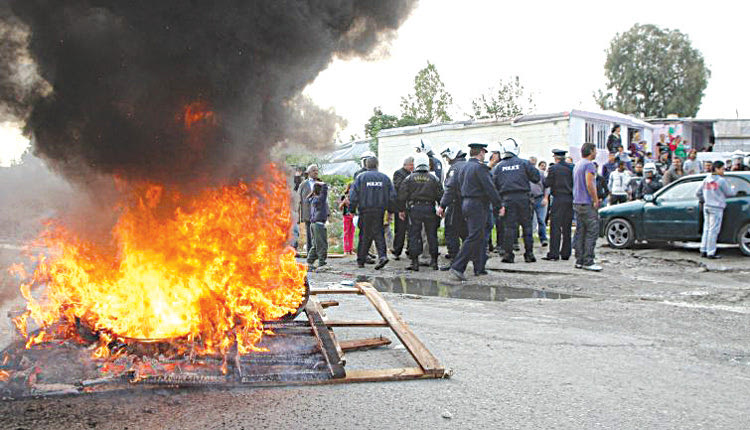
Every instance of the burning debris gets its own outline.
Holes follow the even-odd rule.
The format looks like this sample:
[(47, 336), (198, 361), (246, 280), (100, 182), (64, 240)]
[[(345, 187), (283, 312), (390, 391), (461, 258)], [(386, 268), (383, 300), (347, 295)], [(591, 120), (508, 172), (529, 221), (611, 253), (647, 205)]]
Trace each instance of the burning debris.
[[(38, 241), (46, 250), (33, 270), (15, 269), (24, 280), (21, 290), (28, 303), (26, 311), (14, 320), (28, 348), (47, 344), (83, 346), (91, 357), (135, 371), (146, 358), (218, 360), (224, 371), (232, 359), (240, 363), (249, 352), (265, 352), (266, 323), (297, 313), (306, 301), (305, 267), (297, 263), (288, 245), (292, 219), (285, 173), (268, 160), (271, 147), (290, 141), (321, 147), (331, 141), (337, 118), (300, 97), (301, 92), (335, 56), (366, 56), (390, 36), (414, 8), (414, 0), (344, 0), (329, 2), (212, 0), (200, 2), (82, 0), (68, 3), (55, 0), (9, 0), (0, 5), (0, 113), (25, 123), (35, 154), (75, 184), (100, 198), (101, 207), (89, 211), (83, 224), (96, 224), (99, 219), (115, 219), (107, 234), (90, 234), (59, 220), (52, 221)], [(0, 366), (0, 378), (12, 383), (17, 376)], [(15, 368), (34, 369), (17, 363)]]

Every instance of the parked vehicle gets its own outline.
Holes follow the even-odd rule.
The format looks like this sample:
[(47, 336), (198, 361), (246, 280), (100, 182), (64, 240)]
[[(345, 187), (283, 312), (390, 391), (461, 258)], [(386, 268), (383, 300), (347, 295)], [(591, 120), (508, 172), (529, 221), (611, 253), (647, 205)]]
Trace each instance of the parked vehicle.
[[(699, 174), (685, 177), (668, 185), (652, 195), (645, 195), (644, 199), (607, 207), (600, 209), (601, 226), (600, 235), (606, 237), (608, 244), (614, 248), (629, 248), (637, 241), (700, 241), (702, 233), (703, 221), (702, 209), (695, 194), (706, 175)], [(727, 199), (727, 206), (724, 212), (721, 232), (718, 237), (718, 243), (738, 244), (742, 253), (750, 257), (750, 172), (727, 172), (725, 176), (736, 196)]]

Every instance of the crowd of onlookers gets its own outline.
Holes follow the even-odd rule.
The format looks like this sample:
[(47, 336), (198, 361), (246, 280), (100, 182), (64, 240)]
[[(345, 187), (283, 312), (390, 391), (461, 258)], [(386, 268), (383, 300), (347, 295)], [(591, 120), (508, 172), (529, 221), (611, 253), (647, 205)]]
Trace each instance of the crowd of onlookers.
[[(650, 194), (686, 175), (711, 172), (712, 161), (699, 162), (698, 151), (690, 148), (689, 144), (679, 136), (661, 134), (655, 146), (655, 154), (647, 150), (647, 141), (641, 140), (640, 133), (636, 132), (627, 148), (623, 144), (619, 125), (614, 125), (607, 141), (608, 160), (601, 168), (597, 167), (599, 173), (597, 179), (600, 196), (606, 197), (606, 204), (615, 204), (638, 199), (642, 199), (644, 195)], [(723, 162), (729, 171), (741, 171), (750, 170), (750, 158), (741, 151), (735, 151), (730, 159)], [(708, 145), (705, 151), (712, 151), (712, 146)]]

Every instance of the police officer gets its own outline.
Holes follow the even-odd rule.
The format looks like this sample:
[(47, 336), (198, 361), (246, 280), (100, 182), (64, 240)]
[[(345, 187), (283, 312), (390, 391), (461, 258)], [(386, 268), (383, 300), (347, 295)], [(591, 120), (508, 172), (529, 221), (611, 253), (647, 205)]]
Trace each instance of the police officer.
[(351, 211), (359, 213), (358, 226), (362, 234), (362, 240), (358, 243), (357, 256), (357, 263), (359, 268), (363, 268), (366, 261), (369, 248), (374, 240), (377, 250), (379, 259), (375, 269), (380, 269), (388, 263), (383, 222), (385, 211), (394, 212), (396, 195), (390, 178), (386, 175), (377, 171), (378, 163), (377, 157), (372, 156), (365, 160), (366, 171), (358, 175), (351, 186), (349, 198)]
[(458, 175), (457, 182), (460, 186), (460, 193), (462, 201), (462, 211), (467, 224), (468, 235), (459, 252), (452, 262), (450, 272), (455, 278), (462, 281), (466, 280), (464, 272), (469, 261), (473, 262), (475, 275), (485, 275), (486, 251), (487, 246), (485, 230), (489, 214), (489, 203), (500, 206), (501, 202), (500, 197), (492, 182), (489, 167), (483, 163), (487, 152), (487, 145), (480, 143), (470, 143), (470, 158)]
[[(402, 252), (408, 227), (408, 220), (403, 220), (399, 217), (396, 217), (394, 221), (395, 226), (394, 229), (393, 248), (391, 250), (395, 260), (399, 260), (401, 252)], [(393, 183), (397, 196), (398, 196), (401, 184), (414, 170), (414, 157), (410, 156), (404, 159), (403, 167), (394, 172), (393, 177)], [(400, 212), (406, 210), (402, 206), (396, 209)]]
[[(421, 233), (424, 228), (429, 246), (429, 251), (431, 259), (430, 266), (437, 271), (438, 245), (437, 232), (439, 221), (435, 209), (435, 205), (440, 202), (443, 195), (443, 188), (438, 179), (429, 172), (429, 159), (426, 154), (417, 154), (414, 158), (415, 172), (409, 175), (401, 184), (398, 194), (399, 207), (407, 207), (409, 219), (409, 255), (411, 259), (411, 266), (409, 270), (419, 271), (419, 255), (423, 246)], [(406, 212), (399, 212), (399, 218), (406, 221)]]
[[(373, 152), (368, 150), (363, 152), (360, 156), (360, 169), (353, 174), (353, 179), (356, 179), (358, 175), (368, 170), (365, 165), (367, 159), (371, 157), (375, 157), (375, 154)], [(375, 256), (368, 251), (367, 264), (371, 264), (375, 262), (374, 257)], [(364, 242), (363, 230), (359, 228), (358, 233), (358, 243)]]
[(430, 144), (424, 139), (421, 139), (416, 142), (414, 146), (418, 154), (422, 153), (426, 154), (429, 158), (430, 164), (429, 171), (433, 172), (442, 184), (443, 177), (442, 164), (440, 160), (435, 156)]
[(520, 145), (517, 139), (509, 138), (503, 142), (503, 158), (493, 170), (493, 180), (502, 199), (502, 204), (500, 215), (504, 217), (503, 223), (505, 228), (504, 235), (504, 256), (501, 262), (510, 263), (514, 262), (513, 246), (517, 239), (519, 223), (522, 227), (525, 250), (524, 257), (526, 262), (536, 262), (533, 251), (532, 221), (530, 195), (530, 182), (537, 183), (541, 180), (537, 168), (527, 161), (518, 157), (520, 150)]
[(552, 199), (550, 210), (550, 247), (546, 256), (542, 257), (544, 260), (555, 261), (559, 259), (568, 260), (571, 255), (571, 233), (573, 214), (573, 166), (566, 161), (565, 156), (567, 151), (555, 149), (553, 153), (555, 164), (550, 167), (544, 182), (544, 186), (550, 188)]
[[(444, 212), (445, 220), (445, 227), (444, 231), (447, 253), (446, 258), (452, 259), (458, 254), (462, 241), (466, 239), (467, 234), (466, 224), (462, 213), (461, 206), (460, 185), (457, 178), (460, 172), (466, 164), (466, 155), (457, 144), (447, 144), (441, 152), (441, 155), (448, 160), (450, 167), (447, 172), (444, 184), (444, 194), (440, 202), (440, 207), (439, 211)], [(450, 265), (441, 268), (441, 270), (450, 270)]]
[(371, 157), (375, 157), (375, 154), (371, 151), (367, 150), (369, 151), (364, 151), (360, 156), (360, 169), (354, 173), (353, 178), (354, 179), (356, 179), (358, 175), (366, 171), (367, 171), (366, 165), (365, 164), (367, 159)]

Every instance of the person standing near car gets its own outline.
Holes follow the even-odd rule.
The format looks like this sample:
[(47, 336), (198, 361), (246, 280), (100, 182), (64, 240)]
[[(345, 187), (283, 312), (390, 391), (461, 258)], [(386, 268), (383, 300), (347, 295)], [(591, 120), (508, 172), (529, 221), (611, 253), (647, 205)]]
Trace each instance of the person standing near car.
[(550, 223), (550, 247), (547, 254), (543, 259), (551, 261), (555, 261), (559, 259), (568, 260), (571, 254), (571, 233), (573, 214), (573, 166), (565, 161), (566, 150), (553, 150), (555, 164), (550, 166), (547, 175), (544, 179), (544, 185), (549, 188), (552, 197)]
[(734, 195), (728, 182), (723, 178), (725, 170), (725, 164), (721, 161), (715, 161), (712, 165), (711, 174), (706, 177), (696, 193), (699, 201), (703, 204), (704, 224), (700, 250), (702, 257), (713, 259), (718, 259), (722, 257), (716, 254), (716, 245), (722, 222), (724, 210), (726, 206), (726, 199)]
[(597, 210), (600, 202), (597, 192), (597, 173), (593, 161), (596, 156), (596, 146), (591, 143), (585, 143), (581, 148), (582, 159), (575, 165), (573, 173), (573, 197), (574, 211), (576, 215), (576, 224), (575, 245), (576, 263), (574, 267), (592, 271), (601, 271), (602, 267), (596, 264), (594, 259), (596, 241), (599, 233), (599, 218)]

